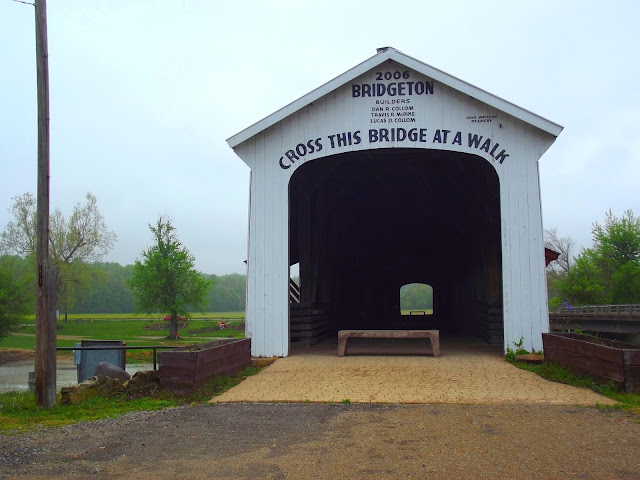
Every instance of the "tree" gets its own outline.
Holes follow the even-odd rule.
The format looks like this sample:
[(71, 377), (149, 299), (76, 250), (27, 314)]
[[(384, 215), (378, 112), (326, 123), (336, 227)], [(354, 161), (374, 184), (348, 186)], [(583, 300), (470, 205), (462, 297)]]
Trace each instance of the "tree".
[(640, 218), (635, 217), (631, 210), (625, 211), (622, 217), (616, 217), (610, 209), (605, 215), (605, 220), (602, 225), (596, 222), (592, 225), (593, 248), (583, 249), (569, 270), (565, 278), (557, 283), (558, 290), (565, 295), (567, 300), (582, 303), (640, 303)]
[(640, 300), (640, 265), (638, 262), (628, 261), (621, 266), (611, 277), (610, 292), (611, 303), (624, 304), (638, 303)]
[(433, 288), (429, 285), (421, 283), (413, 283), (402, 286), (400, 290), (400, 306), (401, 310), (426, 310), (433, 309)]
[(603, 280), (606, 291), (611, 291), (611, 281), (616, 274), (625, 264), (629, 264), (626, 268), (628, 273), (633, 269), (632, 265), (640, 266), (640, 218), (636, 218), (631, 210), (625, 211), (622, 217), (618, 218), (609, 210), (606, 214), (604, 224), (600, 226), (597, 222), (592, 226), (593, 244), (593, 251), (595, 252), (597, 265), (603, 270)]
[(58, 272), (57, 281), (57, 304), (62, 307), (64, 314), (64, 321), (67, 322), (68, 313), (72, 311), (78, 299), (84, 295), (88, 290), (91, 283), (93, 283), (93, 273), (89, 264), (81, 261), (76, 261), (71, 263), (61, 262), (57, 263)]
[(563, 294), (565, 298), (573, 303), (582, 304), (598, 304), (603, 302), (605, 298), (605, 290), (602, 284), (602, 270), (598, 267), (597, 262), (591, 250), (584, 250), (582, 254), (577, 258), (575, 264), (569, 271), (566, 276), (559, 278), (556, 285), (559, 292)]
[(149, 225), (155, 241), (154, 245), (142, 252), (143, 262), (136, 259), (133, 269), (133, 276), (127, 281), (136, 299), (137, 311), (150, 314), (158, 311), (169, 312), (171, 317), (169, 338), (177, 338), (178, 326), (178, 315), (188, 316), (188, 307), (193, 307), (202, 311), (212, 283), (204, 278), (195, 268), (195, 258), (182, 244), (179, 240), (175, 229), (169, 220), (161, 216), (157, 221), (155, 226)]
[(545, 229), (544, 236), (544, 246), (560, 254), (558, 258), (547, 266), (547, 281), (548, 295), (550, 299), (550, 304), (563, 302), (556, 296), (559, 294), (558, 287), (558, 282), (566, 280), (568, 274), (575, 261), (574, 257), (575, 241), (569, 236), (563, 237), (558, 234), (556, 227), (549, 229)]
[(205, 275), (205, 278), (213, 281), (213, 285), (209, 293), (206, 307), (207, 311), (220, 312), (245, 311), (246, 276), (238, 274), (220, 275)]
[[(56, 209), (50, 216), (50, 232), (49, 236), (50, 264), (58, 266), (59, 273), (57, 286), (58, 300), (62, 305), (66, 320), (68, 311), (72, 306), (81, 290), (86, 287), (88, 279), (86, 263), (99, 260), (111, 249), (116, 240), (116, 234), (108, 230), (103, 217), (98, 209), (96, 197), (90, 193), (86, 193), (86, 202), (75, 204), (71, 217), (67, 220), (60, 210)], [(30, 192), (13, 198), (13, 203), (9, 210), (13, 219), (9, 222), (0, 236), (0, 247), (24, 257), (35, 257), (36, 245), (36, 199)]]
[(15, 256), (4, 255), (0, 257), (0, 339), (8, 334), (11, 328), (16, 324), (23, 320), (26, 315), (34, 311), (35, 300), (33, 287), (34, 275), (33, 270), (26, 265), (24, 260)]
[(133, 295), (129, 287), (126, 282), (132, 275), (133, 265), (122, 266), (118, 263), (110, 262), (107, 263), (95, 262), (90, 265), (92, 280), (89, 288), (79, 299), (74, 308), (75, 312), (96, 313), (133, 313), (135, 310), (135, 303)]

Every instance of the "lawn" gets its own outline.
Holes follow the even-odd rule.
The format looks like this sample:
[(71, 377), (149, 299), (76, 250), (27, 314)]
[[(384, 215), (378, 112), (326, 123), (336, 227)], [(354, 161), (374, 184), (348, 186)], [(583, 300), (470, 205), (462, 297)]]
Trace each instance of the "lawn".
[(236, 385), (247, 376), (257, 373), (261, 368), (249, 366), (234, 377), (214, 377), (205, 383), (200, 390), (186, 396), (179, 396), (163, 390), (153, 392), (148, 396), (140, 398), (129, 398), (124, 393), (111, 397), (94, 397), (81, 404), (73, 405), (62, 405), (58, 394), (58, 402), (53, 408), (47, 409), (36, 406), (34, 394), (28, 391), (22, 392), (11, 392), (0, 394), (0, 434), (13, 434), (35, 429), (39, 427), (55, 427), (77, 422), (105, 418), (112, 418), (133, 411), (146, 410), (157, 410), (173, 406), (198, 404), (207, 402), (212, 396), (217, 395)]
[[(424, 315), (432, 315), (433, 313), (433, 309), (405, 309), (401, 310), (401, 315), (410, 315), (415, 316), (419, 318), (423, 313), (424, 311)], [(412, 315), (411, 312), (415, 312)]]
[[(75, 313), (68, 315), (68, 319), (88, 319), (111, 320), (120, 320), (161, 321), (165, 314), (161, 313), (152, 314), (114, 313)], [(236, 320), (244, 320), (245, 316), (245, 312), (207, 312), (203, 313), (199, 312), (190, 314), (191, 319), (196, 320), (202, 319), (215, 320), (227, 319)], [(27, 323), (35, 323), (35, 315), (27, 316)], [(64, 321), (62, 315), (60, 321)]]
[(546, 362), (539, 364), (529, 364), (525, 362), (516, 362), (513, 360), (508, 360), (519, 368), (533, 372), (548, 380), (566, 384), (578, 387), (585, 387), (612, 399), (619, 402), (612, 407), (601, 405), (597, 407), (604, 409), (613, 408), (627, 411), (636, 416), (636, 420), (640, 422), (640, 394), (620, 392), (614, 384), (600, 384), (588, 376), (574, 374), (562, 366), (550, 362)]
[[(121, 314), (106, 314), (101, 318), (95, 317), (89, 318), (85, 315), (77, 318), (70, 318), (67, 323), (62, 322), (58, 324), (57, 337), (57, 347), (72, 347), (81, 340), (122, 340), (129, 346), (164, 345), (185, 345), (206, 342), (216, 338), (244, 338), (244, 328), (238, 328), (244, 317), (244, 312), (209, 313), (207, 319), (192, 319), (187, 322), (187, 327), (179, 329), (179, 340), (167, 339), (168, 329), (168, 322), (161, 320), (159, 316), (154, 320), (127, 317)], [(35, 323), (27, 322), (12, 334), (0, 340), (0, 349), (12, 348), (33, 349), (35, 345)], [(151, 351), (137, 350), (127, 352), (127, 362), (133, 363), (151, 361)], [(238, 318), (229, 322), (229, 326), (224, 329), (218, 329), (217, 320), (222, 318)], [(71, 352), (58, 352), (62, 356), (69, 356)], [(160, 326), (165, 328), (158, 329), (153, 326)]]

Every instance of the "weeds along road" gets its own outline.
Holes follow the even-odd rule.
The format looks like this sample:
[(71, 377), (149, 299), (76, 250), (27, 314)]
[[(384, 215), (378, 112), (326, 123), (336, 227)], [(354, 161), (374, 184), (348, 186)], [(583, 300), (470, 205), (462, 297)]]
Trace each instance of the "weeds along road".
[(407, 478), (434, 479), (640, 479), (640, 422), (621, 412), (578, 407), (509, 405), (503, 406), (455, 405), (289, 404), (214, 404), (134, 413), (115, 419), (90, 422), (16, 436), (0, 436), (0, 478), (185, 479), (243, 478), (250, 479), (403, 479)]

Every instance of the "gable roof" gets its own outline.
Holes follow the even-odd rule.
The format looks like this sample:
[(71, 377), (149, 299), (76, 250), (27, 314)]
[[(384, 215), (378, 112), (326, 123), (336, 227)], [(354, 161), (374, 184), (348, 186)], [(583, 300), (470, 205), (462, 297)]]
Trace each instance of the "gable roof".
[(247, 128), (227, 139), (228, 145), (233, 148), (320, 98), (388, 60), (392, 60), (454, 89), (470, 96), (493, 107), (557, 137), (563, 129), (563, 127), (516, 105), (413, 58), (391, 47), (378, 49), (378, 53), (344, 73), (326, 83)]

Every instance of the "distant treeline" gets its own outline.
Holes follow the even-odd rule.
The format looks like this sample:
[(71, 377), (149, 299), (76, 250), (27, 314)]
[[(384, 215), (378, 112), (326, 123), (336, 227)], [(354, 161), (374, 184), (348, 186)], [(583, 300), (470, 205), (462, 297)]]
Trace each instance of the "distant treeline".
[[(96, 262), (87, 265), (89, 278), (83, 282), (74, 305), (70, 306), (69, 313), (135, 313), (135, 308), (134, 298), (126, 281), (132, 274), (133, 265), (122, 266), (118, 263), (108, 262)], [(246, 275), (237, 274), (221, 275), (203, 274), (204, 277), (214, 282), (208, 296), (208, 300), (204, 311), (215, 312), (245, 311), (245, 295)], [(20, 270), (30, 271), (33, 267), (31, 260), (13, 257), (14, 262), (20, 263)]]
[[(89, 287), (80, 295), (76, 304), (73, 309), (73, 313), (127, 313), (135, 311), (135, 305), (134, 298), (126, 281), (132, 274), (133, 265), (123, 266), (117, 263), (107, 263), (97, 262), (92, 264), (93, 277)], [(209, 293), (205, 311), (214, 312), (245, 311), (245, 294), (246, 276), (238, 274), (221, 275), (203, 274), (205, 278), (213, 281), (213, 285)]]
[[(78, 290), (74, 305), (69, 305), (69, 313), (135, 313), (134, 297), (126, 282), (132, 275), (133, 265), (122, 266), (118, 263), (108, 262), (96, 262), (87, 265), (86, 273)], [(218, 275), (210, 274), (202, 274), (206, 278), (213, 281), (213, 285), (209, 293), (205, 311), (212, 312), (229, 312), (245, 310), (245, 298), (246, 276), (239, 274)], [(430, 285), (420, 284), (410, 284), (402, 287), (400, 291), (400, 297), (401, 309), (433, 309), (433, 290)], [(34, 270), (32, 260), (11, 256), (13, 268), (15, 272), (30, 272)], [(295, 281), (299, 283), (297, 276)]]

